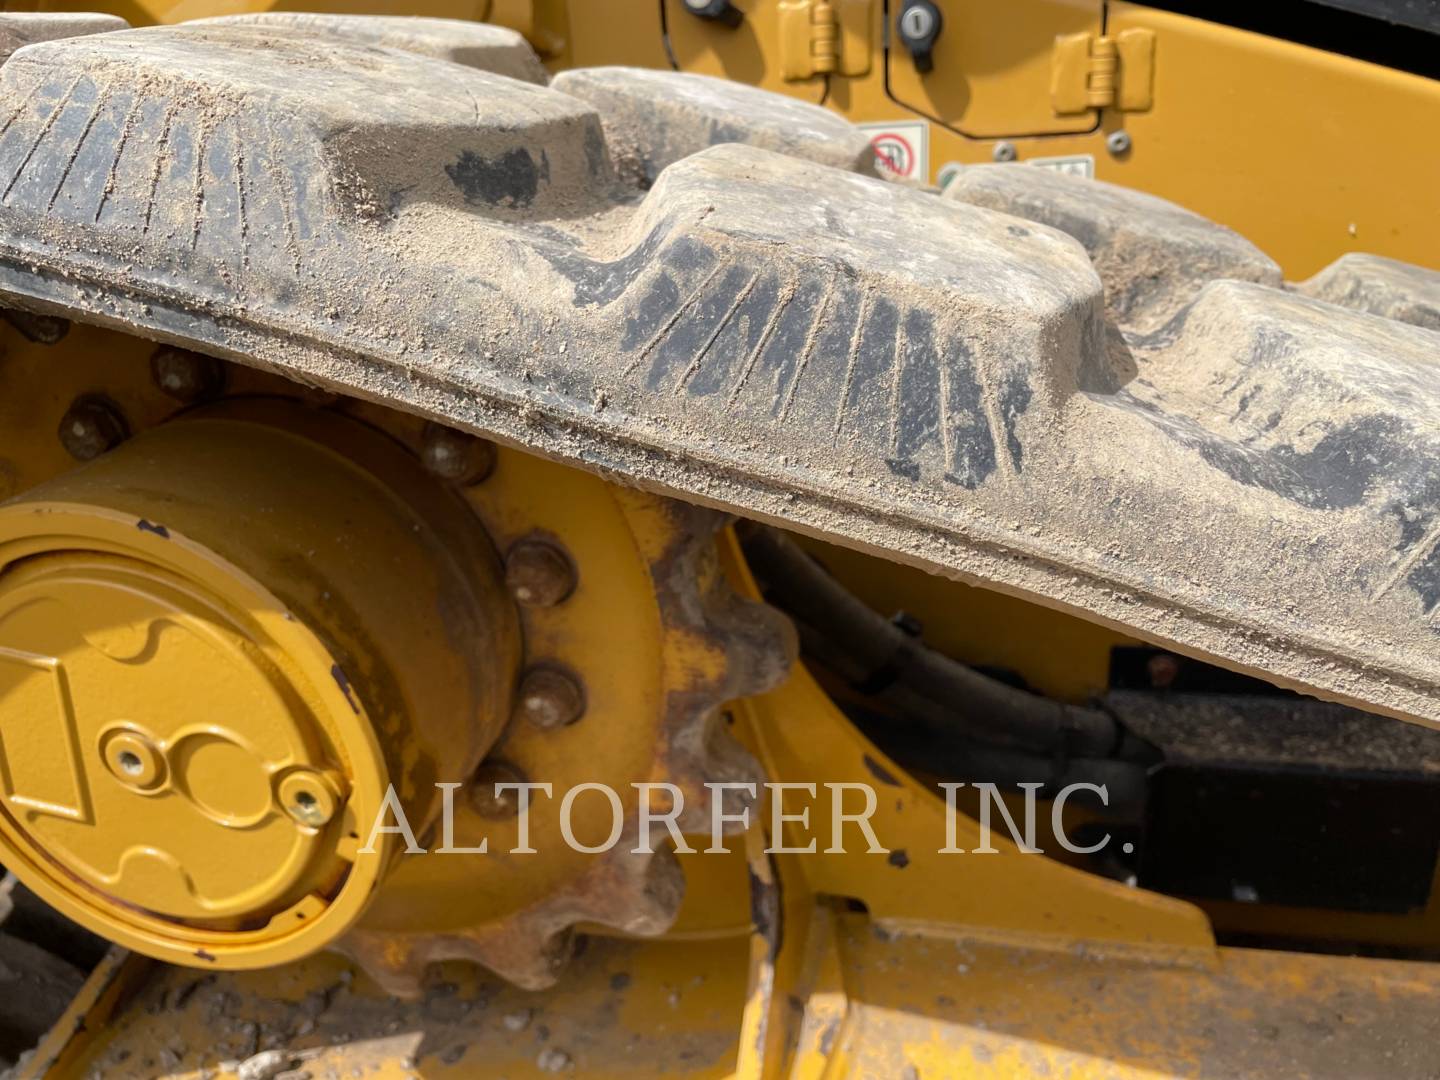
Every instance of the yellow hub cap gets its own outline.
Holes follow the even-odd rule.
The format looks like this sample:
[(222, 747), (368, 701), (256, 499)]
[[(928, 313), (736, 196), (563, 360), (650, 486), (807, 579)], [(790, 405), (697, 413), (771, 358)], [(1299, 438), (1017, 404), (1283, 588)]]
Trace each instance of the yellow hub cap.
[[(5, 793), (31, 840), (77, 879), (119, 900), (171, 918), (208, 921), (283, 911), (302, 898), (305, 881), (339, 877), (334, 839), (320, 832), (343, 794), (323, 777), (327, 765), (340, 757), (286, 679), (220, 599), (186, 587), (173, 574), (127, 557), (70, 554), (37, 557), (0, 577), (0, 698), (7, 702), (6, 714), (24, 718), (25, 735), (4, 727)], [(303, 805), (317, 811), (323, 801), (332, 812), (307, 820)]]
[(236, 407), (239, 414), (188, 420), (159, 428), (0, 507), (0, 862), (62, 911), (106, 937), (163, 959), (200, 966), (257, 967), (300, 957), (333, 941), (360, 917), (396, 860), (395, 835), (380, 835), (373, 852), (362, 850), (391, 786), (417, 829), (436, 819), (439, 782), (466, 779), (504, 726), (518, 652), (518, 626), (487, 537), (463, 503), (439, 487), (398, 447), (350, 421), (293, 411)]

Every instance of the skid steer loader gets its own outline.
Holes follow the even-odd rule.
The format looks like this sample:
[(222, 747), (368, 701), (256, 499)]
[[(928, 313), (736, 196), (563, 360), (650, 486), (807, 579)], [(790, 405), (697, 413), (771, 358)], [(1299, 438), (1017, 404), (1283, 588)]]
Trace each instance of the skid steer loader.
[(0, 1055), (15, 1077), (1010, 1077), (1440, 1076), (1440, 480), (1440, 214), (1433, 11), (1371, 0), (1295, 4), (1313, 19), (1287, 29), (1224, 5), (671, 0), (426, 5), (399, 15), (146, 0), (105, 12), (0, 12)]

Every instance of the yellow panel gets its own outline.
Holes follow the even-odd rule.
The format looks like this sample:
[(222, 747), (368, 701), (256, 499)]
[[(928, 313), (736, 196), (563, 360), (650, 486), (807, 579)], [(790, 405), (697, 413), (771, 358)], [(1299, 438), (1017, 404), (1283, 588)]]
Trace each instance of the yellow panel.
[(880, 1076), (1004, 1080), (1020, 1077), (1064, 1077), (1068, 1080), (1159, 1080), (1166, 1077), (1392, 1077), (1429, 1075), (1434, 1062), (1434, 1011), (1440, 1002), (1440, 969), (1437, 965), (1225, 949), (1216, 968), (1202, 971), (1161, 965), (1106, 962), (1084, 953), (1056, 954), (975, 943), (953, 944), (918, 935), (877, 936), (856, 914), (839, 917), (837, 969), (843, 973), (844, 1023), (801, 1044), (797, 1075), (815, 1076), (823, 1063), (827, 1080)]
[(734, 0), (736, 7), (745, 13), (744, 21), (734, 29), (694, 16), (687, 11), (682, 0), (663, 0), (671, 50), (677, 63), (683, 70), (728, 78), (814, 102), (822, 101), (827, 82), (821, 75), (802, 81), (786, 81), (782, 59), (784, 48), (780, 25), (780, 4), (774, 0)]
[[(1106, 32), (1117, 39), (1133, 28), (1155, 32), (1153, 105), (1147, 112), (1105, 112), (1099, 130), (1083, 134), (1011, 139), (1020, 161), (1088, 154), (1097, 178), (1158, 194), (1241, 232), (1279, 262), (1291, 280), (1307, 277), (1348, 251), (1365, 251), (1440, 269), (1440, 221), (1435, 192), (1440, 189), (1440, 139), (1416, 136), (1435, 130), (1440, 112), (1440, 82), (1327, 52), (1133, 4), (1112, 3)], [(864, 79), (834, 79), (827, 105), (856, 122), (914, 118), (887, 95), (877, 70)], [(933, 122), (930, 126), (930, 180), (948, 163), (991, 162), (996, 141), (965, 138)], [(1020, 94), (1049, 108), (1048, 74), (1042, 85), (996, 82), (997, 94)], [(1121, 128), (1131, 136), (1131, 150), (1117, 157), (1106, 150), (1106, 134)], [(936, 73), (945, 71), (937, 54)]]
[[(659, 0), (619, 4), (586, 2), (569, 4), (566, 16), (568, 21), (567, 52), (563, 67), (618, 65), (665, 69), (669, 67), (661, 26)], [(672, 18), (683, 13), (674, 12)]]
[(891, 93), (897, 103), (973, 137), (1007, 137), (1022, 134), (1081, 131), (1094, 126), (1094, 113), (1058, 116), (1051, 105), (1051, 57), (1056, 35), (1100, 32), (1100, 8), (1098, 3), (1077, 3), (1072, 0), (1009, 0), (1005, 3), (955, 3), (942, 5), (944, 23), (933, 50), (933, 71), (919, 74), (910, 55), (893, 34), (887, 63)]

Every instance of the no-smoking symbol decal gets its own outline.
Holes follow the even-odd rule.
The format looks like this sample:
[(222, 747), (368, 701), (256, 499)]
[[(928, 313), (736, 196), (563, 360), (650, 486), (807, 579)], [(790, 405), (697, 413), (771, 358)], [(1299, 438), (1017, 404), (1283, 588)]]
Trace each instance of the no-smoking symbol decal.
[(888, 132), (873, 137), (872, 143), (879, 166), (884, 170), (899, 176), (910, 176), (914, 165), (914, 150), (909, 141), (897, 133)]
[(883, 173), (894, 177), (924, 181), (928, 180), (928, 125), (922, 121), (899, 121), (895, 122), (863, 124), (859, 126), (870, 134), (872, 148), (876, 157), (877, 168)]

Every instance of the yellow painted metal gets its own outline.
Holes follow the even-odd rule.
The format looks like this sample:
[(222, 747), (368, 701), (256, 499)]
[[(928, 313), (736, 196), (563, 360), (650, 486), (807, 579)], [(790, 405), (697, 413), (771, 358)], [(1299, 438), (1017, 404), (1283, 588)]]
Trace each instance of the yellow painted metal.
[(272, 402), (234, 403), (142, 434), (114, 452), (32, 489), (0, 510), (0, 859), (49, 902), (101, 935), (172, 962), (224, 968), (274, 964), (305, 954), (335, 939), (358, 919), (392, 864), (394, 836), (362, 856), (360, 838), (391, 786), (419, 828), (439, 813), (436, 781), (468, 777), (506, 721), (519, 635), (493, 550), (464, 505), (428, 479), (409, 455), (351, 420)]
[[(951, 927), (954, 934), (998, 940), (1019, 936), (1031, 942), (1049, 941), (1062, 950), (1083, 941), (1093, 949), (1116, 954), (1163, 951), (1201, 966), (1212, 961), (1214, 944), (1207, 919), (1196, 907), (1067, 867), (1051, 859), (1022, 854), (1000, 835), (991, 839), (997, 854), (973, 854), (982, 844), (977, 822), (961, 812), (954, 816), (956, 847), (970, 854), (941, 854), (947, 835), (946, 807), (935, 790), (922, 787), (845, 720), (803, 669), (779, 692), (735, 706), (754, 723), (762, 753), (773, 774), (792, 782), (871, 784), (880, 795), (872, 823), (882, 846), (905, 853), (903, 860), (868, 852), (861, 837), (850, 835), (843, 854), (827, 852), (834, 825), (832, 797), (822, 788), (814, 800), (801, 791), (786, 794), (786, 813), (810, 812), (811, 830), (794, 847), (819, 837), (818, 852), (796, 860), (811, 892), (860, 899), (878, 924), (889, 926)], [(807, 715), (806, 725), (779, 722), (794, 715)]]
[(1114, 37), (1085, 34), (1062, 35), (1056, 39), (1052, 58), (1051, 101), (1055, 112), (1060, 115), (1089, 114), (1093, 123), (1095, 109), (1114, 107), (1118, 111), (1143, 111), (1152, 105), (1154, 34), (1148, 30), (1129, 29)]
[[(809, 23), (812, 7), (810, 0), (731, 0), (746, 18), (735, 30), (697, 18), (687, 11), (684, 0), (659, 0), (664, 12), (669, 55), (682, 70), (723, 77), (819, 103), (825, 95), (827, 79), (818, 73), (807, 79), (800, 77), (804, 67), (814, 68), (813, 63), (787, 63), (787, 56), (805, 56), (813, 39)], [(598, 39), (576, 37), (563, 66), (587, 66), (586, 56), (597, 58), (592, 62), (603, 64), (611, 36), (603, 31)], [(668, 66), (668, 57), (662, 53), (656, 66)]]
[(1148, 110), (1153, 103), (1155, 36), (1151, 30), (1140, 28), (1124, 29), (1113, 38), (1117, 52), (1118, 78), (1113, 101), (1114, 107), (1120, 112), (1135, 112)]
[(782, 78), (789, 82), (808, 80), (817, 75), (864, 75), (869, 71), (871, 62), (871, 14), (869, 0), (779, 0), (777, 30), (779, 35)]
[(781, 77), (787, 81), (801, 81), (833, 69), (833, 53), (827, 53), (824, 58), (829, 65), (822, 69), (811, 49), (815, 45), (814, 0), (780, 0), (777, 12), (780, 47)]
[[(961, 812), (949, 817), (937, 789), (920, 785), (849, 722), (803, 667), (798, 667), (786, 684), (769, 694), (734, 703), (734, 712), (745, 722), (770, 776), (801, 783), (871, 785), (879, 795), (871, 822), (878, 840), (890, 853), (871, 853), (864, 839), (852, 834), (843, 845), (833, 845), (835, 803), (822, 786), (814, 798), (799, 790), (786, 793), (785, 813), (808, 813), (810, 826), (806, 837), (785, 834), (786, 847), (801, 847), (818, 837), (814, 854), (789, 856), (809, 893), (859, 899), (879, 925), (943, 928), (956, 935), (997, 941), (1015, 938), (1064, 950), (1083, 942), (1087, 948), (1118, 955), (1138, 952), (1205, 967), (1214, 961), (1214, 940), (1204, 914), (1190, 904), (1133, 888), (1021, 851), (998, 833), (990, 839), (995, 854), (975, 854), (982, 845), (978, 822)], [(727, 566), (748, 591), (754, 588), (737, 550), (728, 551)], [(950, 845), (968, 854), (945, 854), (940, 849)]]
[(463, 964), (442, 967), (423, 1000), (399, 1003), (336, 956), (323, 954), (269, 971), (229, 973), (199, 983), (194, 972), (161, 968), (147, 974), (107, 1028), (95, 1027), (70, 1040), (72, 1051), (58, 1069), (22, 1073), (20, 1080), (103, 1077), (107, 1080), (237, 1080), (237, 1065), (263, 1046), (283, 1046), (297, 1073), (374, 1080), (466, 1080), (478, 1077), (524, 1078), (566, 1075), (633, 1080), (646, 1077), (726, 1078), (734, 1076), (747, 981), (746, 936), (679, 944), (597, 939), (574, 961), (563, 984), (549, 991), (525, 992)]
[(867, 99), (878, 90), (890, 103), (889, 108), (932, 119), (938, 129), (947, 128), (973, 138), (1007, 138), (1024, 135), (1082, 131), (1095, 124), (1093, 112), (1077, 116), (1057, 114), (1051, 103), (1051, 57), (1056, 36), (1100, 33), (1101, 5), (1073, 0), (1009, 0), (1005, 3), (972, 3), (944, 5), (944, 26), (933, 48), (933, 69), (926, 73), (918, 71), (908, 51), (894, 41), (883, 66), (888, 81), (876, 86), (873, 78), (866, 86)]
[(1428, 964), (1231, 949), (1220, 950), (1215, 966), (1202, 970), (1146, 962), (1118, 963), (1086, 954), (947, 940), (916, 933), (878, 934), (862, 915), (838, 912), (821, 921), (810, 964), (820, 970), (812, 986), (796, 995), (806, 1002), (792, 1069), (783, 1074), (796, 1078), (926, 1077), (1007, 1078), (1064, 1076), (1084, 1080), (1158, 1080), (1163, 1077), (1327, 1077), (1424, 1075), (1433, 1060), (1433, 1014), (1440, 1001), (1440, 971)]
[(323, 955), (269, 971), (228, 973), (203, 981), (181, 968), (139, 968), (97, 972), (78, 1005), (123, 984), (129, 995), (73, 1011), (46, 1041), (45, 1061), (22, 1066), (16, 1080), (74, 1080), (99, 1074), (111, 1080), (235, 1080), (237, 1063), (263, 1042), (278, 1045), (297, 1071), (392, 1080), (565, 1075), (636, 1080), (652, 1077), (818, 1080), (825, 1078), (1075, 1077), (1081, 1080), (1152, 1080), (1174, 1076), (1420, 1076), (1433, 1049), (1433, 1017), (1440, 1002), (1440, 976), (1434, 965), (1223, 948), (1213, 969), (1198, 969), (972, 942), (877, 929), (868, 918), (823, 899), (803, 897), (774, 962), (763, 934), (693, 942), (596, 940), (576, 962), (563, 986), (528, 994), (460, 967), (444, 968), (422, 1003), (397, 1003), (337, 958)]
[[(470, 17), (503, 25), (523, 34), (542, 59), (548, 60), (562, 57), (568, 48), (572, 29), (568, 24), (569, 11), (565, 0), (490, 0), (488, 6), (476, 3), (476, 7), (486, 7), (485, 12), (470, 16), (459, 16), (447, 13), (446, 17)], [(401, 4), (396, 14), (418, 15), (422, 13), (412, 6)], [(605, 5), (583, 5), (598, 9)]]

